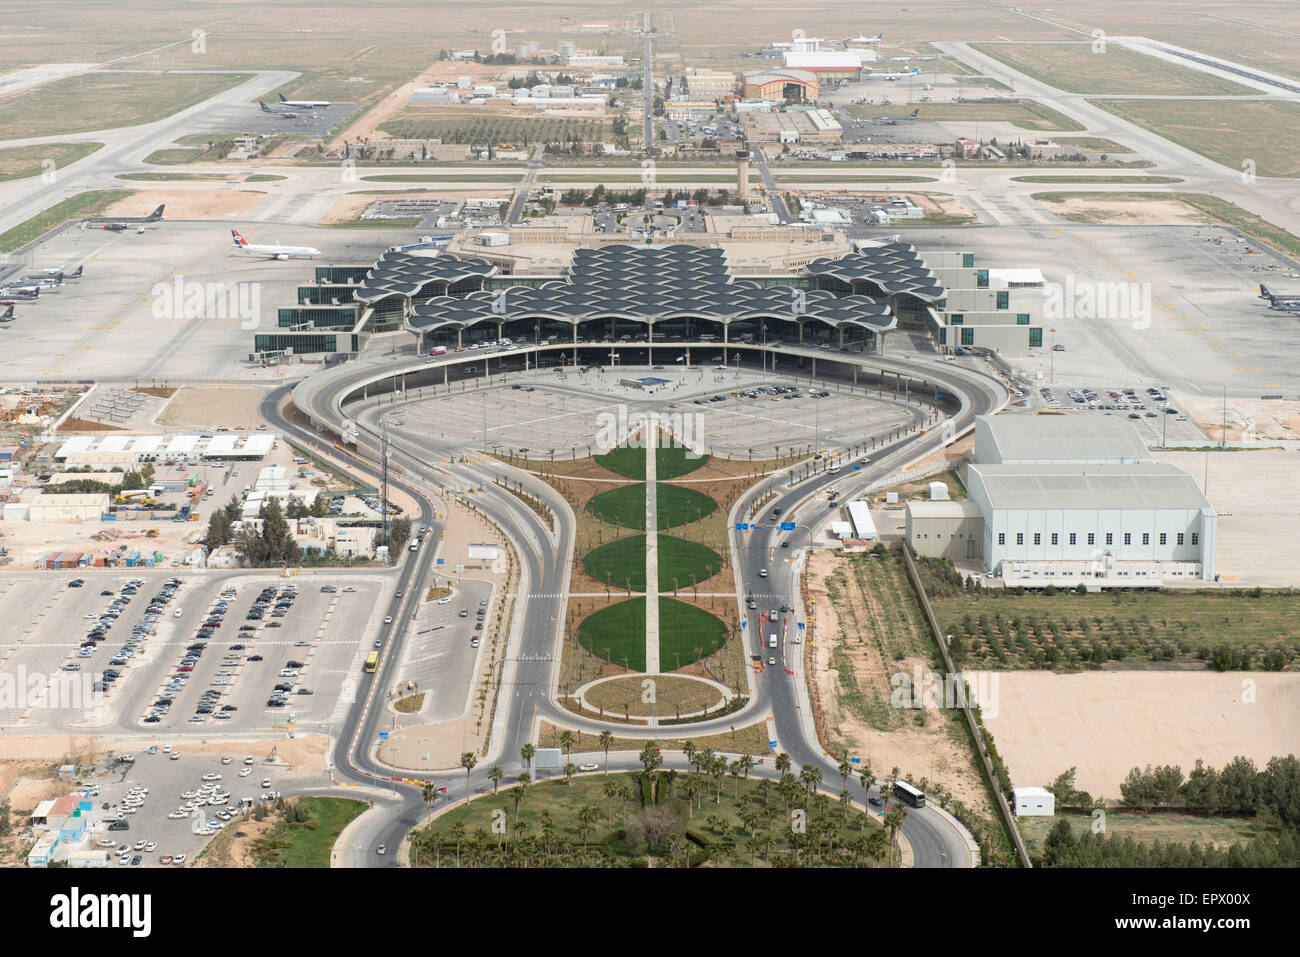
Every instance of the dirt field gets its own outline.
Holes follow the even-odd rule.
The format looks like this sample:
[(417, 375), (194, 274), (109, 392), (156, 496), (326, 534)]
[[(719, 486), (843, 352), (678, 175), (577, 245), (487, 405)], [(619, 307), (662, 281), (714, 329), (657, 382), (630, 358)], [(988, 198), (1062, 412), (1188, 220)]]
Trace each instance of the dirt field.
[[(1033, 195), (1033, 199), (1047, 203), (1049, 210), (1062, 219), (1085, 223), (1121, 223), (1133, 225), (1198, 225), (1207, 222), (1207, 217), (1176, 199), (1162, 197), (1158, 194), (1151, 194), (1149, 198), (1119, 198), (1081, 192), (1072, 194), (1049, 193)], [(1060, 200), (1047, 197), (1062, 197)]]
[(261, 422), (257, 409), (265, 394), (262, 390), (221, 387), (202, 387), (188, 386), (180, 389), (156, 418), (157, 425), (169, 428), (185, 428), (205, 430), (214, 427), (223, 427), (238, 431), (253, 429)]
[(1154, 452), (1155, 461), (1170, 462), (1189, 472), (1201, 483), (1209, 463), (1208, 498), (1219, 513), (1215, 568), (1229, 584), (1274, 587), (1300, 587), (1300, 513), (1293, 495), (1279, 495), (1279, 490), (1296, 488), (1300, 480), (1300, 451), (1293, 450), (1226, 451), (1196, 452)]
[(166, 219), (209, 219), (236, 218), (250, 214), (267, 196), (264, 192), (252, 190), (205, 190), (201, 189), (167, 190), (139, 190), (127, 199), (114, 204), (105, 211), (105, 215), (133, 216), (146, 214), (159, 204), (167, 204)]
[(349, 142), (385, 139), (388, 135), (377, 128), (408, 105), (411, 95), (415, 89), (428, 87), (440, 82), (454, 82), (459, 76), (466, 75), (474, 76), (476, 82), (483, 82), (500, 77), (504, 68), (482, 64), (467, 63), (459, 61), (441, 61), (435, 63), (414, 79), (406, 83), (384, 98), (350, 127), (343, 131), (327, 146), (331, 149), (336, 149)]
[(910, 596), (900, 560), (865, 559), (862, 574), (852, 574), (852, 563), (832, 552), (817, 552), (809, 563), (805, 578), (814, 638), (806, 645), (805, 660), (816, 703), (824, 715), (823, 745), (836, 757), (846, 754), (868, 761), (879, 777), (895, 768), (917, 780), (924, 778), (940, 783), (965, 804), (986, 814), (991, 813), (965, 739), (954, 732), (950, 714), (929, 709), (923, 712), (891, 708), (891, 677), (900, 672), (912, 675), (914, 666), (930, 671), (919, 608), (912, 599), (902, 603), (902, 596)]
[[(1071, 766), (1077, 767), (1077, 786), (1095, 796), (1118, 800), (1120, 782), (1133, 766), (1176, 764), (1187, 772), (1198, 758), (1217, 768), (1242, 754), (1262, 765), (1272, 756), (1294, 753), (1300, 737), (1300, 675), (1288, 673), (1100, 673), (1061, 675), (1033, 671), (998, 674), (998, 708), (987, 710), (983, 719), (1008, 767), (1014, 785), (1045, 785)], [(1255, 702), (1243, 702), (1244, 681), (1253, 683)]]

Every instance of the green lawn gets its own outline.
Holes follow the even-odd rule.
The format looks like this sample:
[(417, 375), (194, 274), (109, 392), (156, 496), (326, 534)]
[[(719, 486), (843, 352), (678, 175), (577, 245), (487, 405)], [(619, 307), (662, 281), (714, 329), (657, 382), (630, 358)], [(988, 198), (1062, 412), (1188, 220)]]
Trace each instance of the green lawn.
[[(1250, 819), (1159, 813), (1149, 815), (1108, 809), (1105, 818), (1106, 831), (1113, 837), (1129, 837), (1138, 842), (1151, 843), (1155, 841), (1208, 844), (1225, 847), (1237, 842), (1251, 842), (1263, 829), (1255, 820)], [(1070, 813), (1051, 817), (1023, 817), (1018, 820), (1018, 827), (1032, 857), (1037, 860), (1042, 855), (1044, 841), (1059, 818), (1066, 818), (1076, 834), (1086, 833), (1095, 825), (1096, 819), (1087, 814)]]
[[(724, 775), (720, 778), (693, 772), (670, 774), (660, 771), (653, 786), (638, 773), (576, 775), (569, 784), (561, 776), (529, 785), (516, 815), (510, 777), (498, 791), (448, 809), (426, 828), (412, 833), (412, 864), (416, 867), (581, 867), (601, 863), (623, 866), (702, 866), (832, 866), (853, 868), (885, 866), (889, 842), (876, 817), (852, 806), (845, 808), (825, 794), (809, 796), (796, 786), (791, 806), (772, 781), (761, 785), (758, 776)], [(792, 805), (805, 808), (808, 834), (833, 831), (834, 840), (802, 840), (796, 860), (790, 825)], [(505, 833), (493, 833), (493, 814), (504, 810)], [(648, 809), (658, 821), (655, 833), (645, 831)]]
[(1149, 55), (1128, 50), (1115, 43), (1107, 43), (1103, 51), (1094, 52), (1091, 43), (975, 44), (974, 48), (1022, 72), (1058, 89), (1074, 93), (1101, 95), (1252, 95), (1254, 90), (1237, 83), (1185, 66), (1164, 61)]
[(645, 671), (645, 597), (636, 597), (601, 609), (582, 621), (578, 629), (578, 641), (590, 652), (617, 665), (622, 665), (634, 671)]
[[(608, 582), (612, 588), (630, 587), (634, 591), (645, 591), (645, 535), (638, 535), (611, 542), (588, 553), (583, 562), (586, 573), (601, 582)], [(661, 534), (658, 540), (658, 557), (660, 589), (666, 591), (670, 589), (675, 577), (681, 588), (709, 578), (721, 568), (721, 558), (717, 553), (703, 545)]]
[(40, 175), (46, 171), (46, 161), (52, 161), (54, 172), (60, 170), (95, 152), (102, 147), (102, 143), (87, 142), (83, 143), (49, 143), (31, 146), (0, 149), (0, 181), (26, 178)]
[[(1005, 121), (1023, 129), (1042, 131), (1083, 131), (1084, 127), (1062, 114), (1035, 101), (1022, 99), (1013, 103), (919, 103), (919, 120), (944, 122), (963, 121), (979, 122), (988, 121)], [(881, 113), (882, 107), (869, 105), (853, 105), (846, 108), (851, 115), (861, 119), (872, 119), (881, 115), (901, 117), (911, 112), (899, 106), (884, 108), (887, 112)]]
[(300, 822), (279, 822), (265, 835), (253, 843), (253, 854), (260, 867), (311, 868), (329, 868), (332, 847), (345, 826), (368, 808), (368, 802), (354, 799), (326, 797), (300, 797), (296, 805), (307, 813), (307, 820)]
[[(645, 670), (645, 597), (637, 597), (607, 607), (589, 616), (578, 627), (578, 640), (590, 652), (613, 663), (637, 671)], [(666, 671), (686, 666), (722, 646), (727, 636), (723, 622), (708, 612), (672, 598), (661, 596), (659, 600), (660, 624), (660, 667)]]
[[(587, 507), (592, 514), (607, 522), (635, 529), (645, 529), (645, 483), (637, 483), (601, 493), (590, 500)], [(695, 521), (712, 513), (718, 505), (708, 496), (694, 490), (660, 483), (657, 487), (658, 529), (662, 530)]]
[(11, 252), (67, 221), (100, 214), (106, 208), (114, 203), (131, 195), (133, 190), (97, 190), (80, 193), (56, 204), (0, 235), (0, 253)]
[(1137, 184), (1148, 185), (1181, 183), (1182, 179), (1178, 177), (1155, 175), (1074, 175), (1036, 175), (1014, 176), (1012, 180), (1018, 182), (1053, 184)]
[(249, 79), (251, 75), (235, 73), (92, 73), (52, 81), (18, 94), (0, 104), (0, 126), (8, 139), (14, 139), (72, 133), (129, 126), (157, 121), (181, 111)]
[[(658, 480), (667, 480), (687, 474), (703, 466), (709, 460), (707, 455), (692, 456), (685, 448), (673, 446), (656, 448), (656, 467)], [(619, 475), (634, 479), (643, 479), (645, 475), (645, 449), (641, 447), (621, 446), (606, 454), (595, 456), (595, 460), (603, 467)]]
[(1260, 176), (1281, 177), (1300, 177), (1300, 108), (1293, 101), (1251, 100), (1236, 102), (1230, 100), (1096, 99), (1089, 102), (1238, 172), (1243, 171), (1243, 164)]
[(1251, 652), (1251, 667), (1262, 668), (1265, 653), (1277, 649), (1293, 664), (1300, 655), (1300, 596), (1283, 591), (1261, 591), (1257, 598), (1252, 591), (1182, 589), (1134, 592), (1108, 591), (1090, 594), (1029, 592), (1020, 596), (1007, 588), (967, 592), (954, 586), (944, 563), (923, 558), (920, 569), (941, 628), (965, 644), (967, 664), (976, 667), (1057, 667), (1074, 669), (1109, 662), (1109, 667), (1133, 668), (1202, 666), (1220, 644)]

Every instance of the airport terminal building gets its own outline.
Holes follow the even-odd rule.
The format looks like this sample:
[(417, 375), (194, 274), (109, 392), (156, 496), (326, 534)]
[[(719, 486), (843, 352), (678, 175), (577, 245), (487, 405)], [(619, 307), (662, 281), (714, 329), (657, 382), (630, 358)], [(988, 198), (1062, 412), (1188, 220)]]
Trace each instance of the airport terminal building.
[(1217, 514), (1191, 475), (1173, 465), (1153, 462), (1135, 429), (1124, 418), (1004, 415), (976, 419), (975, 461), (965, 467), (969, 502), (911, 502), (907, 507), (906, 536), (915, 553), (955, 559), (981, 558), (983, 565), (1010, 585), (1043, 586), (1154, 587), (1170, 580), (1214, 580)]

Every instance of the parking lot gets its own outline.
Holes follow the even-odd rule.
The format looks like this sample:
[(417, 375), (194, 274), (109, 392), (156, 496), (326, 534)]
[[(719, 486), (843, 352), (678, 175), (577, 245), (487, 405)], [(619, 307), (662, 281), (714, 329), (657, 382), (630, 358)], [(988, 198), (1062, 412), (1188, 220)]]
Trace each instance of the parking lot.
[(1085, 415), (1111, 415), (1127, 417), (1147, 443), (1177, 445), (1182, 441), (1202, 441), (1205, 437), (1204, 433), (1178, 409), (1174, 399), (1157, 386), (1102, 387), (1097, 389), (1088, 386), (1072, 387), (1059, 384), (1053, 387), (1040, 387), (1038, 397), (1048, 408)]
[(0, 670), (9, 675), (58, 677), (35, 686), (41, 694), (21, 695), (0, 710), (0, 721), (8, 730), (32, 733), (102, 730), (243, 734), (329, 726), (352, 699), (371, 637), (380, 625), (386, 581), (362, 571), (355, 574), (306, 573), (290, 578), (236, 571), (172, 576), (159, 569), (85, 570), (78, 572), (22, 573), (0, 581), (0, 611), (23, 623), (0, 650)]
[[(607, 439), (618, 420), (619, 406), (611, 406), (611, 396), (624, 406), (624, 417), (654, 411), (667, 416), (682, 416), (682, 428), (715, 453), (736, 457), (769, 457), (777, 450), (820, 443), (823, 449), (834, 450), (877, 437), (913, 421), (918, 409), (878, 399), (873, 391), (834, 391), (755, 371), (655, 366), (648, 368), (594, 368), (580, 372), (548, 370), (511, 374), (505, 383), (438, 397), (417, 399), (398, 406), (388, 419), (393, 428), (421, 441), (448, 448), (485, 446), (497, 451), (513, 450), (534, 458), (575, 449), (583, 456)], [(642, 389), (620, 385), (621, 380), (648, 377), (663, 379), (665, 383)]]
[(233, 744), (223, 753), (188, 751), (183, 744), (151, 743), (127, 754), (114, 755), (77, 792), (91, 798), (104, 817), (104, 827), (90, 833), (90, 847), (107, 851), (110, 866), (191, 866), (208, 840), (247, 810), (310, 782), (320, 781), (319, 776), (297, 773), (263, 746), (250, 753), (245, 746)]
[(412, 681), (415, 689), (430, 691), (420, 715), (422, 721), (437, 722), (456, 718), (468, 707), (474, 687), (474, 675), (483, 650), (481, 640), (497, 604), (490, 582), (464, 580), (455, 586), (451, 596), (422, 605), (411, 625), (404, 643), (403, 658), (395, 673), (399, 685), (404, 688)]

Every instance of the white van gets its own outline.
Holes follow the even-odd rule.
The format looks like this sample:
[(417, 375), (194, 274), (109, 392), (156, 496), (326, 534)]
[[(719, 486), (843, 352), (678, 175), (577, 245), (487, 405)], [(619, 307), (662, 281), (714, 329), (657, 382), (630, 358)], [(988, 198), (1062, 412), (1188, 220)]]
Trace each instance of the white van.
[(769, 635), (769, 648), (776, 648), (778, 645), (778, 638), (775, 632)]

